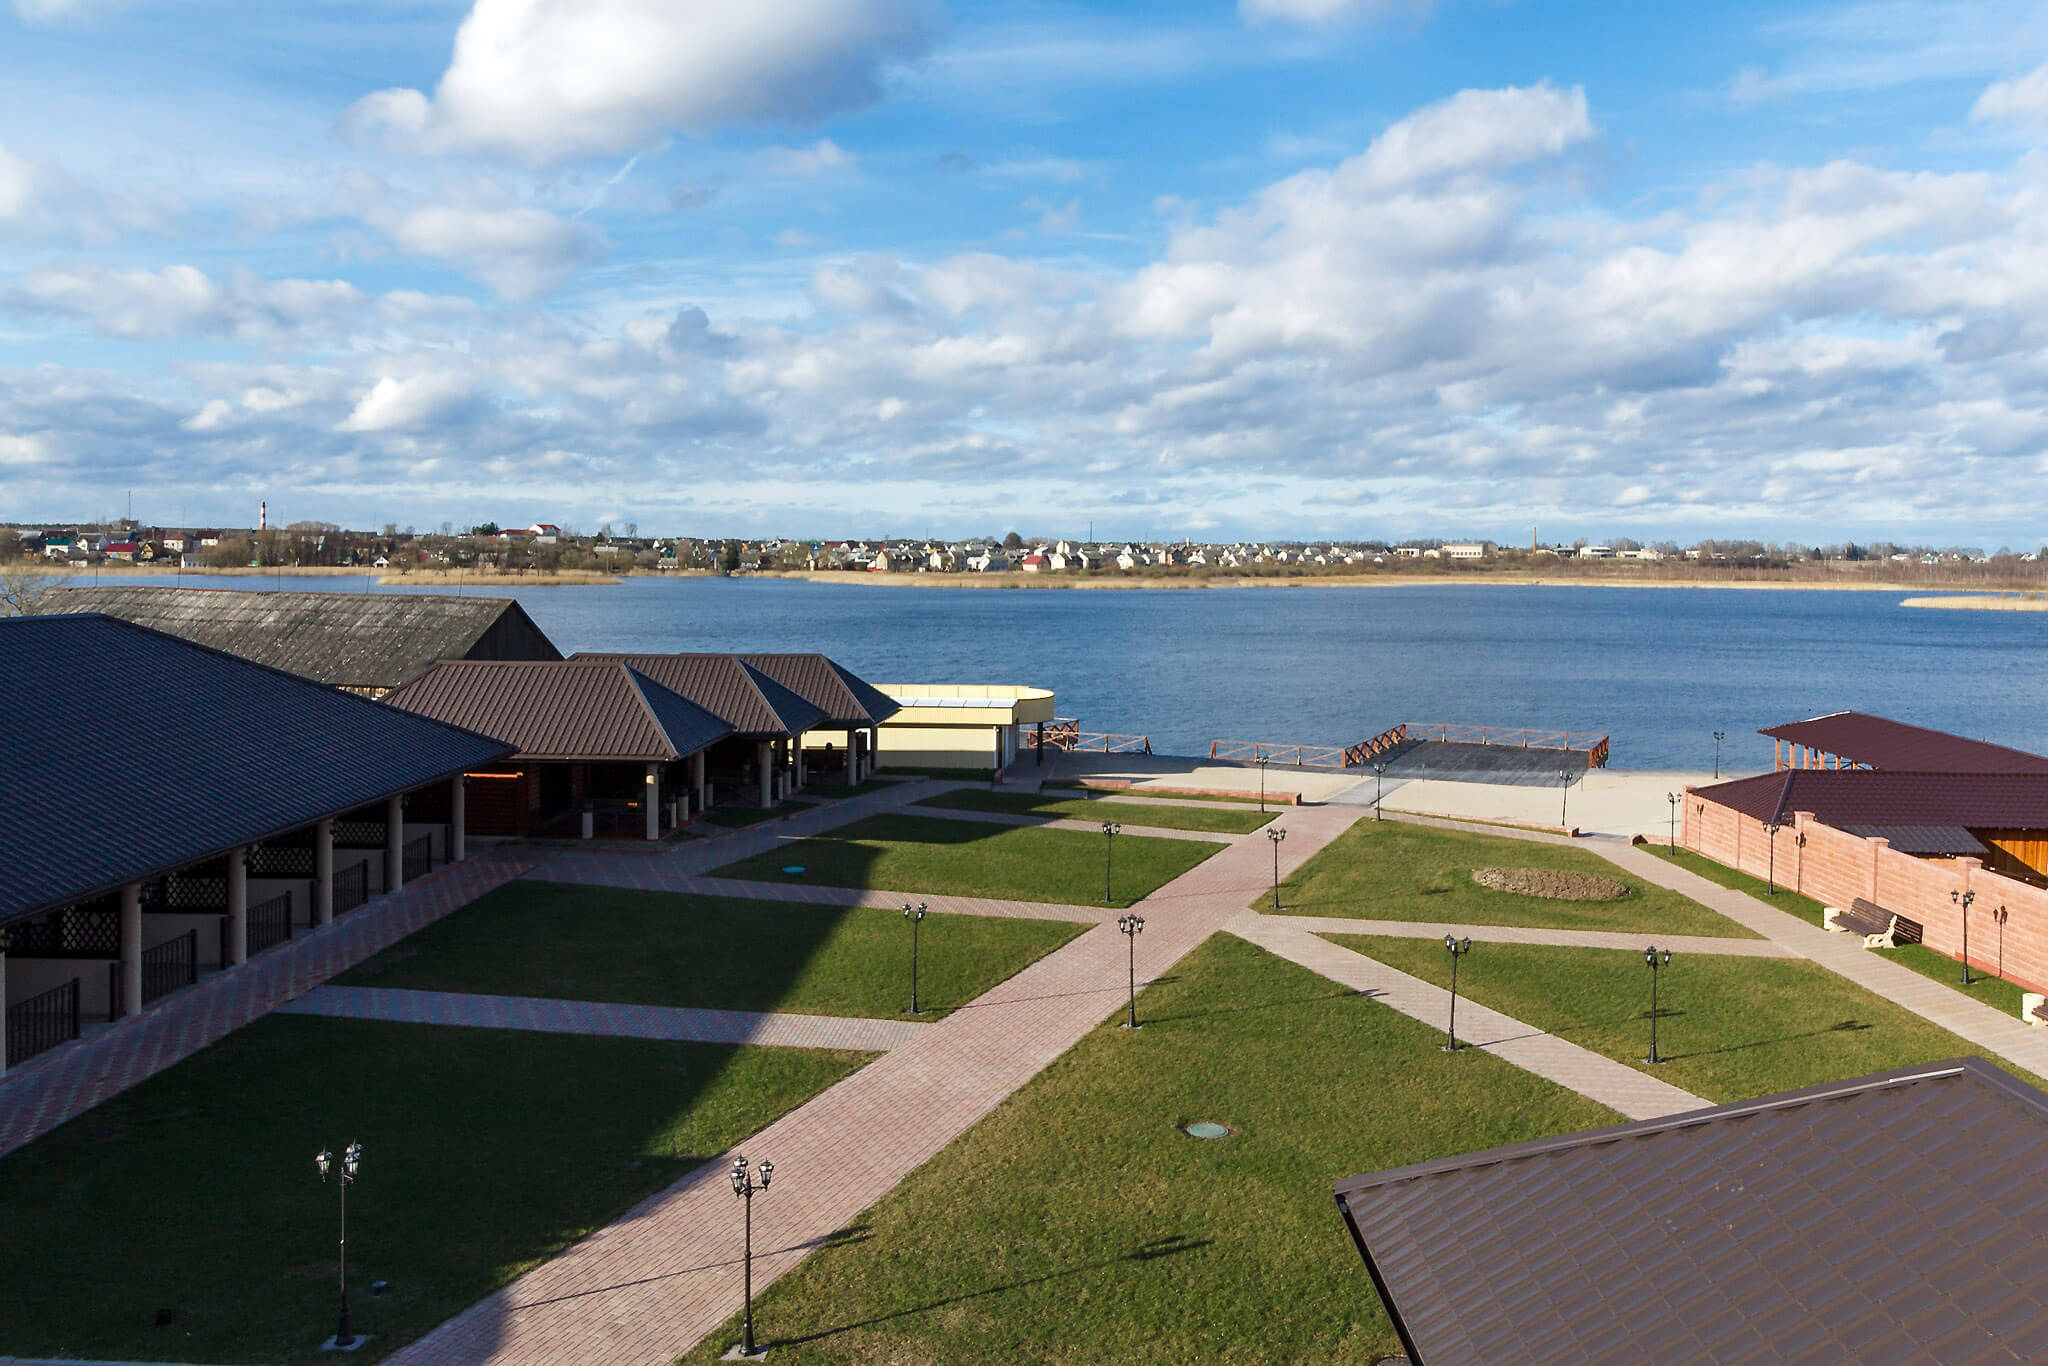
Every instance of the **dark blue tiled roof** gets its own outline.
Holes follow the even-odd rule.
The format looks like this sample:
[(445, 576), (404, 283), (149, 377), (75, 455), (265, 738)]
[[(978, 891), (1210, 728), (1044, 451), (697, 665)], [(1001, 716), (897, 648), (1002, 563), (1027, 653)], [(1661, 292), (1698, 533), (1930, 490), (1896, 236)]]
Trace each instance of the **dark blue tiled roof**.
[(0, 729), (0, 924), (258, 840), (505, 757), (508, 745), (155, 631), (96, 614), (0, 620), (0, 676), (7, 697)]

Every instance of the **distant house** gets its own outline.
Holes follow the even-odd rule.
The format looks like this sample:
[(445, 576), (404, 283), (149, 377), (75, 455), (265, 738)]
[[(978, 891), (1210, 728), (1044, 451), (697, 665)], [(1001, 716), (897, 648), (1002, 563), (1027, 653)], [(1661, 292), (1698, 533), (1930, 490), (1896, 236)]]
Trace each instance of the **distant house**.
[(1029, 573), (1036, 573), (1044, 571), (1048, 566), (1048, 556), (1042, 551), (1034, 551), (1023, 558), (1020, 566), (1023, 571)]
[(521, 534), (531, 538), (534, 544), (557, 544), (561, 534), (559, 526), (552, 524), (540, 523), (524, 529)]
[(105, 542), (102, 552), (107, 559), (125, 562), (133, 562), (137, 557), (139, 543), (132, 540), (119, 540)]
[(1613, 548), (1605, 545), (1588, 545), (1580, 547), (1577, 551), (1577, 558), (1588, 560), (1613, 559), (1617, 557)]
[(1116, 567), (1124, 571), (1130, 571), (1138, 567), (1139, 562), (1137, 558), (1130, 550), (1126, 549), (1118, 554), (1115, 560)]
[(1443, 557), (1450, 560), (1463, 561), (1479, 560), (1485, 558), (1490, 550), (1490, 543), (1455, 543), (1443, 545), (1442, 550)]

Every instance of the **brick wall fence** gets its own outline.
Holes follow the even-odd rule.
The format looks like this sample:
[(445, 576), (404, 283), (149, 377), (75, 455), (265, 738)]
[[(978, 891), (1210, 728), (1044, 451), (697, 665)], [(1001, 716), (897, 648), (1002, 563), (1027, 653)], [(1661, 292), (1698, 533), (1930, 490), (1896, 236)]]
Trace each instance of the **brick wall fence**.
[(1954, 958), (1962, 958), (1962, 918), (1950, 892), (1976, 891), (1969, 915), (1969, 959), (1974, 966), (1991, 972), (1998, 968), (2000, 933), (1993, 913), (2002, 906), (2009, 915), (2003, 930), (2003, 976), (2032, 990), (2048, 990), (2048, 892), (1985, 869), (1977, 857), (1925, 859), (1894, 851), (1885, 839), (1856, 836), (1821, 823), (1809, 813), (1799, 812), (1773, 836), (1765, 823), (1687, 790), (1683, 806), (1683, 846), (1761, 879), (1774, 874), (1778, 884), (1834, 908), (1845, 908), (1859, 896), (1924, 925), (1926, 946)]

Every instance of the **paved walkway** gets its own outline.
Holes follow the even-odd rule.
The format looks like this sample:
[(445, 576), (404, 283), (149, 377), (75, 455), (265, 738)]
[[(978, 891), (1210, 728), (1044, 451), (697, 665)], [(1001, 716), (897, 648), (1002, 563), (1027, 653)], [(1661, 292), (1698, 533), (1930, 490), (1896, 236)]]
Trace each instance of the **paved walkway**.
[(319, 987), (278, 1008), (283, 1013), (399, 1022), (676, 1041), (883, 1052), (909, 1043), (932, 1026), (927, 1021), (752, 1012), (417, 990), (328, 985)]
[[(1459, 1040), (1606, 1105), (1631, 1119), (1647, 1119), (1704, 1108), (1712, 1103), (1642, 1072), (1461, 997), (1457, 1019)], [(1448, 1027), (1450, 992), (1332, 943), (1293, 923), (1296, 918), (1248, 913), (1224, 926), (1229, 932), (1331, 980), (1373, 996), (1377, 1001), (1441, 1031)]]
[(1766, 939), (1655, 935), (1634, 931), (1588, 931), (1445, 922), (1437, 923), (1287, 915), (1278, 918), (1315, 934), (1345, 934), (1440, 940), (1447, 934), (1491, 943), (1540, 945), (1641, 951), (1653, 938), (1656, 945), (1691, 954), (1787, 958), (1798, 956), (1793, 950)]
[[(910, 814), (1015, 827), (1051, 828), (1094, 834), (1101, 834), (1101, 822), (1080, 818), (927, 806), (917, 806)], [(1201, 831), (1170, 827), (1143, 826), (1124, 822), (1121, 827), (1124, 834), (1224, 843), (1233, 842), (1241, 836), (1232, 833)]]
[[(1125, 999), (1127, 945), (1113, 924), (1100, 924), (772, 1124), (743, 1145), (752, 1159), (773, 1158), (780, 1174), (776, 1190), (756, 1204), (756, 1286), (770, 1284), (1111, 1015)], [(733, 1314), (740, 1279), (728, 1152), (390, 1358), (396, 1363), (555, 1362), (667, 1363)], [(1144, 981), (1161, 974), (1242, 910), (1269, 882), (1271, 852), (1263, 836), (1245, 837), (1140, 903), (1146, 929), (1136, 942), (1138, 974)], [(1282, 871), (1297, 867), (1356, 818), (1357, 811), (1310, 809), (1290, 814)]]
[(524, 872), (528, 861), (513, 855), (484, 854), (434, 872), (399, 891), (339, 916), (329, 927), (302, 933), (231, 971), (217, 973), (160, 1001), (138, 1015), (19, 1066), (0, 1078), (0, 1155), (29, 1142), (89, 1108), (125, 1090)]

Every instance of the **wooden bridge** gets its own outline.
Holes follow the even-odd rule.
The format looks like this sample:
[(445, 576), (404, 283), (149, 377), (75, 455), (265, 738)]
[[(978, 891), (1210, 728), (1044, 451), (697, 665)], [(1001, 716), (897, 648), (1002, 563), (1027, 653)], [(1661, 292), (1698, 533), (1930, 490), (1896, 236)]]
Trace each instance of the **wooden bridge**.
[(1365, 766), (1376, 758), (1424, 742), (1510, 747), (1586, 753), (1587, 768), (1606, 767), (1609, 754), (1609, 736), (1577, 732), (1413, 722), (1396, 725), (1370, 738), (1345, 747), (1230, 740), (1212, 741), (1209, 757), (1213, 760), (1236, 762), (1277, 762), (1292, 766), (1342, 769)]

